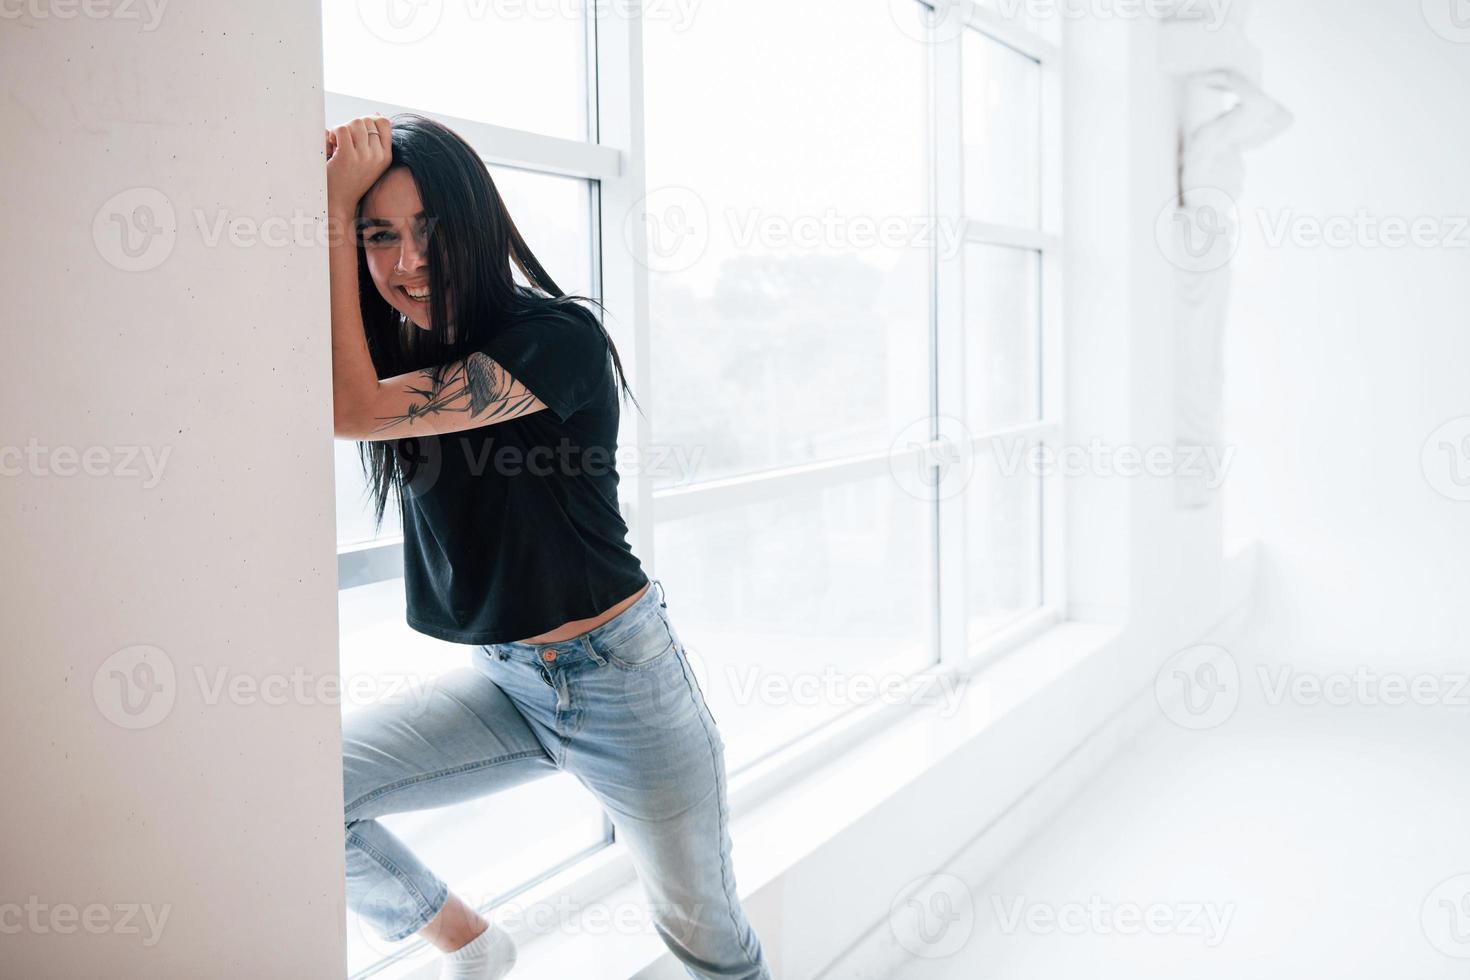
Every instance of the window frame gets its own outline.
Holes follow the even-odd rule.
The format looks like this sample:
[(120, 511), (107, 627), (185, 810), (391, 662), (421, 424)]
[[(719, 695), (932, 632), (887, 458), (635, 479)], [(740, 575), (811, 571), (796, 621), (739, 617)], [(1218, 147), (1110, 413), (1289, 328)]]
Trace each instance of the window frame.
[[(933, 38), (935, 199), (933, 205), (937, 220), (963, 229), (963, 244), (1000, 246), (1036, 251), (1040, 256), (1039, 417), (1034, 421), (971, 432), (971, 459), (982, 459), (990, 439), (1032, 439), (1043, 445), (1062, 442), (1065, 406), (1063, 191), (1063, 131), (1064, 49), (1035, 30), (1020, 27), (973, 0), (933, 0)], [(971, 30), (1036, 62), (1040, 72), (1040, 221), (1037, 229), (970, 219), (965, 206), (965, 150), (963, 126), (963, 41)], [(973, 487), (939, 500), (940, 553), (939, 600), (940, 663), (973, 669), (989, 663), (1063, 619), (1066, 606), (1065, 545), (1065, 505), (1061, 475), (1054, 470), (1039, 476), (1039, 606), (1019, 614), (997, 633), (970, 637), (967, 496)], [(954, 254), (935, 256), (935, 289), (938, 416), (966, 420), (966, 249)], [(958, 25), (959, 29), (937, 36), (941, 25)]]

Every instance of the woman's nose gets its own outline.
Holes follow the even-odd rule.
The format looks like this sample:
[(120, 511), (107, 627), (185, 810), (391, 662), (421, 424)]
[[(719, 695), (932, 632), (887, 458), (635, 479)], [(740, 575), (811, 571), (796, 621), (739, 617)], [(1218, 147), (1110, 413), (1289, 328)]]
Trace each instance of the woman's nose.
[(411, 273), (424, 268), (427, 264), (427, 260), (423, 250), (416, 243), (405, 239), (398, 262), (401, 271)]

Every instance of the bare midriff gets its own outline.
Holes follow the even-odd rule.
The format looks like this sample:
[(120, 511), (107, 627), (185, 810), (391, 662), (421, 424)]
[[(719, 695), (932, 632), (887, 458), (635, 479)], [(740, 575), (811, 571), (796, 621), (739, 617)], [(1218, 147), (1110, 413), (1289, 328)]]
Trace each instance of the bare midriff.
[(573, 638), (591, 630), (615, 617), (638, 600), (652, 586), (650, 582), (644, 584), (638, 591), (594, 617), (570, 621), (551, 631), (518, 641), (526, 643), (551, 643)]

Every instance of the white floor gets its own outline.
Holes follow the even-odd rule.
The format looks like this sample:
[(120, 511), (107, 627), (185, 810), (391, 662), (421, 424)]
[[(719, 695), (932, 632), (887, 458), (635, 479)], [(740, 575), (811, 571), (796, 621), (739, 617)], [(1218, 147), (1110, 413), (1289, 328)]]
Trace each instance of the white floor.
[(1470, 711), (1465, 706), (1270, 706), (1260, 696), (1243, 698), (1235, 716), (1215, 730), (1194, 733), (1162, 721), (1107, 768), (991, 880), (969, 890), (970, 908), (935, 907), (936, 916), (960, 931), (894, 975), (905, 980), (1210, 980), (1307, 980), (1421, 980), (1470, 977), (1470, 945), (1470, 877), (1441, 884), (1470, 870)]

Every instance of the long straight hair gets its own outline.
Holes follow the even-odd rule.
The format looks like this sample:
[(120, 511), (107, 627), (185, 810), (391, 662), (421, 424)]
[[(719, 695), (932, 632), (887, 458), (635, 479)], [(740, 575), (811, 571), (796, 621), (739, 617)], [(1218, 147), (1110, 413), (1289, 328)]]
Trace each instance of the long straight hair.
[[(403, 113), (392, 117), (392, 167), (405, 167), (415, 182), (426, 215), (431, 324), (427, 330), (410, 323), (379, 294), (368, 270), (363, 242), (358, 240), (359, 296), (366, 341), (379, 379), (455, 361), (480, 348), (521, 317), (547, 312), (591, 317), (606, 337), (621, 391), (636, 404), (611, 337), (591, 306), (604, 310), (597, 300), (564, 293), (533, 254), (516, 227), (483, 161), (469, 143), (443, 124), (416, 114)], [(358, 450), (369, 488), (376, 529), (380, 528), (390, 494), (401, 502), (422, 458), (415, 437), (394, 440), (359, 441)], [(524, 276), (525, 287), (515, 281), (516, 269)], [(448, 321), (448, 309), (456, 310), (455, 323)]]

